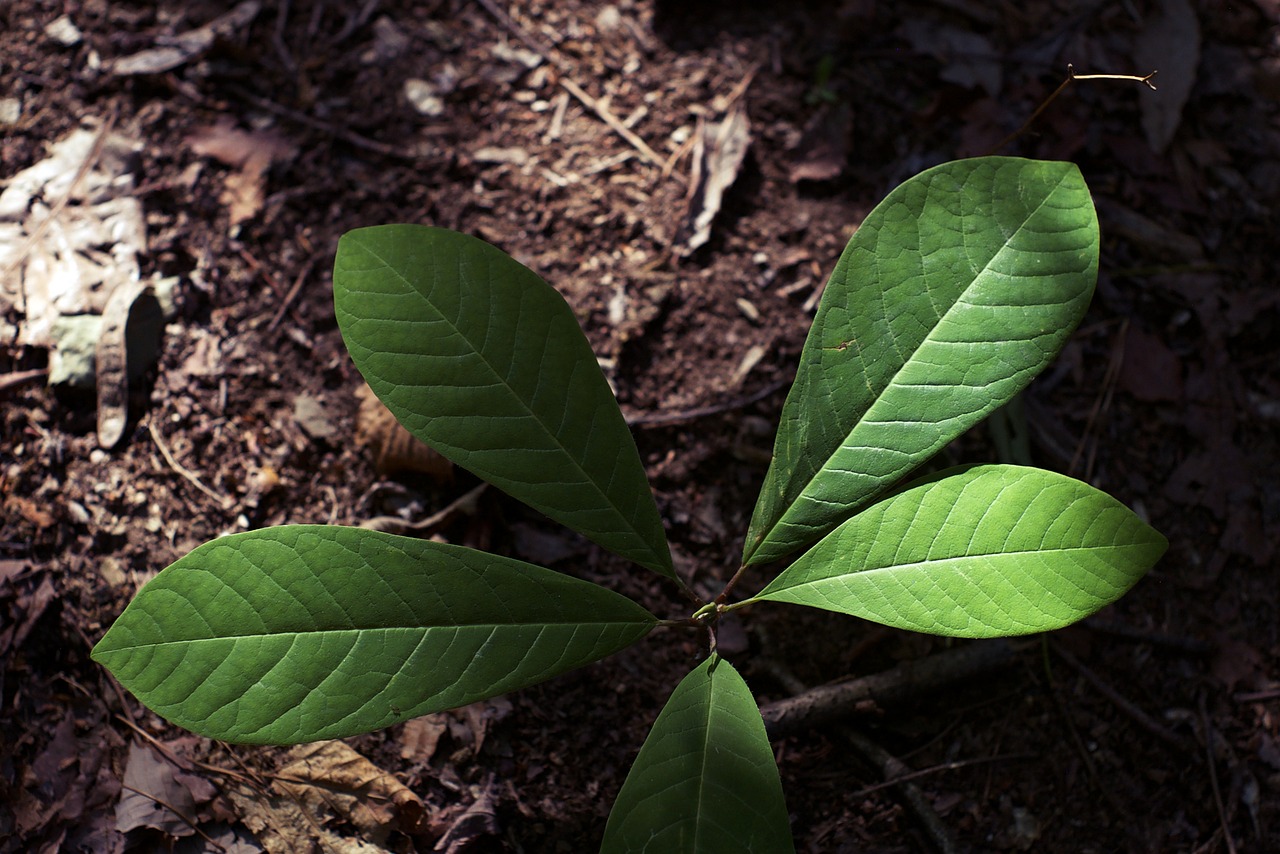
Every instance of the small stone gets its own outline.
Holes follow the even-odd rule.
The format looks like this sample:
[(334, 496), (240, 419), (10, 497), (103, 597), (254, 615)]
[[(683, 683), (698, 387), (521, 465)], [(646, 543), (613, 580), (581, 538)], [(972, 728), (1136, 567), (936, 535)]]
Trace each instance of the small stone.
[(621, 15), (617, 7), (612, 5), (606, 5), (600, 9), (596, 16), (595, 22), (598, 31), (602, 33), (612, 32), (618, 29), (622, 23)]
[(337, 429), (330, 420), (322, 402), (316, 398), (309, 395), (301, 394), (294, 399), (294, 417), (304, 431), (314, 439), (328, 439), (334, 437), (337, 433)]
[(473, 159), (479, 163), (508, 163), (518, 165), (523, 165), (529, 161), (529, 154), (525, 149), (518, 147), (511, 147), (507, 148), (490, 146), (486, 146), (476, 150), (473, 154)]
[(5, 126), (12, 126), (17, 124), (21, 117), (22, 107), (22, 102), (20, 98), (15, 97), (0, 98), (0, 125)]
[(126, 574), (119, 560), (113, 557), (107, 556), (102, 559), (99, 563), (99, 572), (103, 579), (112, 587), (121, 587), (125, 585), (128, 579)]
[(68, 518), (74, 523), (82, 525), (88, 525), (91, 521), (91, 516), (85, 507), (79, 502), (72, 500), (68, 500), (65, 506)]
[(64, 14), (47, 25), (44, 31), (51, 38), (66, 47), (72, 47), (83, 41), (81, 32), (68, 15)]
[(405, 81), (403, 89), (406, 98), (419, 114), (434, 117), (442, 116), (446, 110), (445, 102), (428, 81), (417, 78), (410, 78)]
[(384, 15), (375, 20), (372, 27), (374, 38), (372, 45), (361, 54), (360, 59), (363, 64), (370, 65), (388, 62), (397, 58), (409, 48), (412, 39), (392, 19)]

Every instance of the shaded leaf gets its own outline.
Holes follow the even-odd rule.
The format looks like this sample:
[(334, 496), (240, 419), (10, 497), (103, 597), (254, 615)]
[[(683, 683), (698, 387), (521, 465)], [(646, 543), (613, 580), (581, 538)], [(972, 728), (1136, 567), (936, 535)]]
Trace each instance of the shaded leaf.
[(92, 656), (150, 708), (172, 722), (203, 735), (241, 743), (290, 743), (348, 736), (527, 686), (610, 654), (642, 638), (657, 622), (644, 608), (605, 588), (522, 562), (460, 547), (355, 528), (320, 526), (286, 526), (228, 536), (200, 546), (149, 581), (95, 648)]
[(987, 637), (1024, 634), (1057, 629), (1091, 614), (1122, 596), (1163, 555), (1168, 541), (1118, 501), (1091, 486), (1059, 474), (1021, 466), (987, 465), (946, 471), (875, 504), (845, 522), (786, 569), (754, 599), (801, 604), (845, 613), (904, 629), (960, 637)]
[(793, 851), (788, 815), (778, 772), (758, 707), (745, 681), (727, 662), (714, 656), (687, 675), (672, 694), (641, 749), (611, 811), (602, 848), (602, 852), (650, 852), (698, 854)]
[(479, 239), (442, 229), (408, 224), (356, 229), (340, 238), (334, 273), (335, 307), (346, 345), (370, 387), (407, 429), (447, 458), (599, 544), (668, 577), (675, 577), (663, 529), (633, 438), (572, 311), (559, 294), (523, 265)]
[(819, 538), (1013, 396), (1053, 360), (1085, 312), (1096, 280), (1099, 237), (1095, 213), (1080, 171), (1072, 164), (989, 157), (943, 164), (904, 182), (870, 213), (850, 241), (830, 279), (805, 346), (794, 385), (785, 404), (771, 464), (755, 510), (744, 549), (745, 563), (773, 560)]

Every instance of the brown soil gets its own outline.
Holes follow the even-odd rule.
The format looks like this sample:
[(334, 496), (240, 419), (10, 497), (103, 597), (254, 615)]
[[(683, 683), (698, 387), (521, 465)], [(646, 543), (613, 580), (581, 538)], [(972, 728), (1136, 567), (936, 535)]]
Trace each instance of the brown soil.
[[(220, 533), (290, 522), (354, 523), (399, 509), (423, 517), (467, 491), (469, 480), (376, 472), (370, 450), (354, 444), (359, 382), (333, 321), (330, 268), (337, 237), (354, 226), (417, 221), (472, 232), (502, 247), (559, 287), (576, 311), (629, 417), (721, 409), (635, 430), (682, 572), (709, 591), (732, 569), (771, 445), (771, 431), (811, 317), (812, 299), (856, 224), (889, 188), (927, 165), (991, 150), (1060, 84), (1068, 62), (1081, 72), (1158, 72), (1159, 93), (1124, 81), (1076, 81), (1004, 153), (1077, 161), (1096, 196), (1105, 239), (1098, 298), (1062, 359), (1027, 395), (1035, 462), (1085, 478), (1135, 507), (1172, 540), (1167, 557), (1130, 595), (1092, 621), (1021, 649), (1015, 667), (855, 721), (862, 731), (921, 774), (915, 781), (962, 851), (1280, 851), (1280, 592), (1273, 566), (1280, 527), (1280, 311), (1273, 249), (1280, 198), (1280, 9), (1274, 2), (1198, 3), (1198, 34), (1170, 11), (1183, 2), (986, 4), (977, 2), (673, 3), (666, 0), (271, 4), (174, 69), (125, 77), (112, 64), (226, 13), (224, 3), (10, 0), (0, 8), (0, 95), (20, 99), (20, 116), (0, 136), (0, 176), (28, 168), (82, 119), (105, 120), (144, 144), (138, 180), (150, 235), (142, 272), (181, 276), (178, 314), (167, 326), (160, 361), (134, 396), (126, 440), (110, 452), (97, 448), (93, 400), (28, 381), (0, 385), (0, 851), (116, 851), (165, 847), (160, 831), (116, 829), (133, 723), (183, 759), (269, 778), (285, 762), (283, 750), (231, 747), (186, 737), (141, 708), (88, 659), (88, 650), (149, 575)], [(612, 799), (657, 710), (698, 653), (697, 638), (662, 632), (626, 653), (446, 722), (430, 750), (412, 723), (349, 741), (360, 754), (410, 787), (427, 811), (370, 833), (349, 816), (331, 818), (328, 830), (398, 851), (576, 851), (596, 846)], [(813, 729), (775, 744), (800, 851), (931, 851), (918, 818), (833, 730)], [(939, 651), (944, 643), (799, 608), (747, 614), (735, 659), (763, 702), (788, 693), (759, 661), (776, 660), (813, 685)], [(615, 587), (663, 615), (681, 613), (671, 590), (492, 492), (445, 531), (452, 541), (520, 556)], [(704, 247), (676, 254), (691, 165), (684, 144), (745, 80), (752, 148)], [(266, 175), (264, 197), (229, 206), (226, 188), (253, 177), (200, 150), (196, 140), (218, 123), (286, 144)], [(190, 821), (225, 846), (248, 815), (227, 774), (189, 765)], [(42, 348), (0, 347), (0, 382), (47, 364)], [(575, 84), (670, 164), (664, 170), (570, 91)], [(947, 452), (971, 462), (995, 458), (985, 427)], [(421, 113), (406, 96), (406, 80), (425, 80), (439, 101)], [(65, 45), (45, 28), (66, 13), (82, 36)], [(217, 850), (178, 822), (187, 850)], [(1153, 150), (1161, 120), (1177, 127), (1164, 151)], [(1191, 92), (1178, 120), (1179, 87)]]

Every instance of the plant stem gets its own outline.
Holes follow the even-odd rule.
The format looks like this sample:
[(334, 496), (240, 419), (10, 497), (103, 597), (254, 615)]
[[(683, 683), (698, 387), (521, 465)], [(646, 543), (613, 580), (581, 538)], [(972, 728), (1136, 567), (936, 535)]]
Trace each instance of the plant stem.
[(721, 592), (713, 601), (717, 604), (723, 604), (732, 590), (736, 585), (741, 577), (747, 569), (747, 565), (745, 563), (740, 566)]

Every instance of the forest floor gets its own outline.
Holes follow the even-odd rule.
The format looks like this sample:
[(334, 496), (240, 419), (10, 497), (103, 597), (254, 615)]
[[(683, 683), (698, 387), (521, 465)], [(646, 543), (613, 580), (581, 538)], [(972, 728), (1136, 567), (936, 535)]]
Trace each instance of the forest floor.
[[(296, 787), (296, 750), (227, 746), (180, 732), (145, 710), (87, 657), (89, 650), (149, 576), (218, 534), (285, 523), (358, 524), (380, 514), (422, 519), (466, 493), (474, 481), (380, 451), (381, 423), (361, 416), (360, 378), (345, 353), (333, 315), (331, 267), (337, 237), (354, 226), (415, 221), (471, 232), (501, 247), (559, 288), (578, 315), (634, 429), (682, 574), (709, 591), (731, 574), (772, 446), (772, 432), (821, 288), (850, 234), (886, 191), (926, 166), (995, 150), (1074, 71), (1156, 75), (1157, 92), (1131, 80), (1076, 80), (1000, 153), (1077, 162), (1095, 195), (1104, 240), (1097, 298), (1057, 364), (1023, 395), (1035, 464), (1083, 478), (1135, 508), (1172, 542), (1165, 558), (1129, 595), (1088, 622), (1017, 647), (1009, 665), (891, 707), (860, 707), (850, 723), (909, 769), (923, 798), (914, 806), (834, 728), (817, 727), (774, 742), (798, 847), (802, 851), (1236, 851), (1280, 851), (1280, 279), (1280, 3), (1161, 0), (1126, 2), (670, 2), (659, 0), (212, 3), (9, 0), (0, 7), (0, 178), (26, 193), (0, 215), (0, 851), (581, 851), (597, 846), (613, 797), (660, 707), (699, 653), (697, 638), (665, 633), (595, 665), (506, 697), (351, 739), (323, 754), (329, 797)], [(798, 607), (751, 611), (723, 642), (763, 704), (789, 695), (778, 665), (810, 685), (886, 670), (953, 644)], [(672, 590), (492, 490), (434, 534), (606, 583), (664, 616), (678, 613)], [(45, 383), (75, 349), (57, 316), (103, 313), (109, 288), (136, 279), (171, 288), (157, 362), (114, 396)], [(692, 191), (694, 151), (730, 124), (747, 157), (703, 160), (728, 189), (705, 234), (693, 226), (709, 195)], [(995, 444), (981, 426), (946, 451), (957, 461), (995, 460)], [(75, 222), (107, 229), (77, 244)]]

